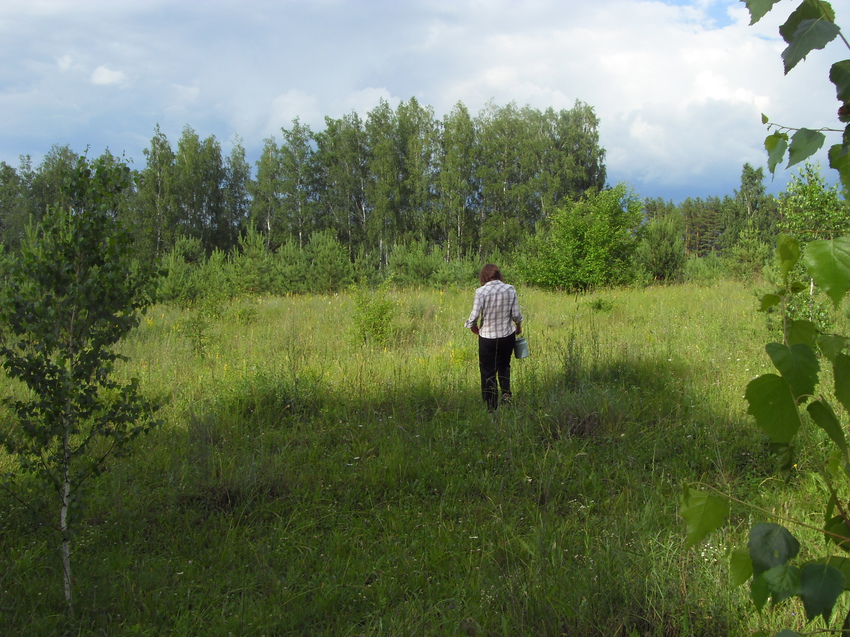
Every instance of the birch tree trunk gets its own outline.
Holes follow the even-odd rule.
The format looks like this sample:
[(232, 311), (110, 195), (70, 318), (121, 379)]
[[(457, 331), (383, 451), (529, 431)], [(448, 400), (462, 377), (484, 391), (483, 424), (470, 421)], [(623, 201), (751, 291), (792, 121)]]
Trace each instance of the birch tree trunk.
[(68, 515), (71, 497), (71, 473), (70, 469), (71, 461), (70, 436), (67, 425), (63, 437), (64, 451), (64, 457), (62, 495), (60, 511), (61, 557), (63, 568), (63, 585), (69, 619), (73, 620), (74, 616), (72, 590), (72, 581), (70, 555), (70, 545)]

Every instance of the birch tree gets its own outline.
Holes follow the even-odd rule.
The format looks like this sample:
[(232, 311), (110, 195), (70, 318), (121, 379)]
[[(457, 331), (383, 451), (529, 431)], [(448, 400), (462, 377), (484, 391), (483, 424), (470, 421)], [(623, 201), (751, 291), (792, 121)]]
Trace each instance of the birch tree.
[[(64, 590), (69, 616), (73, 617), (71, 553), (74, 502), (82, 484), (102, 471), (108, 458), (125, 449), (128, 442), (152, 426), (155, 406), (140, 395), (136, 380), (122, 383), (113, 378), (114, 364), (123, 358), (113, 347), (138, 324), (141, 311), (150, 303), (152, 272), (141, 266), (133, 267), (127, 255), (132, 253), (129, 236), (118, 228), (115, 210), (132, 181), (126, 164), (100, 159), (91, 163), (83, 156), (77, 160), (67, 190), (70, 206), (52, 207), (38, 226), (30, 226), (18, 257), (5, 265), (6, 283), (0, 295), (0, 356), (7, 374), (25, 385), (25, 391), (3, 399), (16, 419), (0, 429), (0, 444), (19, 461), (20, 472), (36, 474), (54, 491)], [(14, 489), (16, 475), (9, 475), (9, 488)]]

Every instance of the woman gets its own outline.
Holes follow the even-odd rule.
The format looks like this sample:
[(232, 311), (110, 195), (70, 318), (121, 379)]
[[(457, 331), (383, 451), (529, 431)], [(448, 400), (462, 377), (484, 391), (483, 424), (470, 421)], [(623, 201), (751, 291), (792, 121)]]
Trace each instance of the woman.
[(513, 286), (503, 283), (501, 271), (495, 264), (486, 264), (481, 271), (479, 279), (481, 286), (476, 290), (471, 314), (465, 324), (474, 334), (478, 335), (482, 398), (490, 411), (495, 411), (499, 403), (499, 393), (503, 403), (509, 402), (511, 397), (510, 380), (510, 363), (516, 336), (522, 332), (521, 325), (523, 318), (520, 312), (517, 294)]

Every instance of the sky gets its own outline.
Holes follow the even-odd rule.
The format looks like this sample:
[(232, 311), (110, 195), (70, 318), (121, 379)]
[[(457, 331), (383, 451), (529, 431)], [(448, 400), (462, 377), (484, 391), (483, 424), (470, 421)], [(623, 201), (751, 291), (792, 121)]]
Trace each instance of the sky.
[[(52, 146), (61, 144), (94, 157), (107, 149), (143, 169), (144, 155), (157, 125), (175, 148), (184, 126), (191, 126), (202, 139), (214, 134), (226, 154), (238, 138), (253, 166), (267, 137), (276, 137), (297, 118), (316, 132), (324, 128), (325, 117), (338, 118), (355, 111), (363, 117), (383, 99), (394, 105), (414, 97), (441, 119), (460, 101), (475, 115), (489, 103), (570, 110), (578, 100), (595, 108), (610, 185), (626, 182), (638, 196), (679, 202), (685, 198), (732, 195), (739, 186), (743, 163), (765, 168), (767, 189), (780, 192), (796, 169), (767, 173), (762, 113), (781, 125), (815, 128), (837, 125), (835, 89), (827, 77), (831, 64), (849, 55), (843, 43), (833, 42), (784, 75), (778, 29), (800, 0), (782, 0), (755, 26), (744, 4), (735, 0), (4, 0), (0, 4), (0, 160), (16, 167), (25, 154), (37, 165)], [(850, 0), (832, 0), (838, 24), (850, 23)], [(825, 154), (817, 156), (831, 182)]]

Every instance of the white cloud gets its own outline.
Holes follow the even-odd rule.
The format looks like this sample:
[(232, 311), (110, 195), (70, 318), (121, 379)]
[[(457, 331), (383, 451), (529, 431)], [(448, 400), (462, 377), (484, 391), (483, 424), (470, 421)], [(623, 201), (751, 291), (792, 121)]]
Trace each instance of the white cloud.
[(341, 112), (337, 116), (354, 111), (364, 118), (369, 111), (373, 109), (383, 100), (394, 106), (401, 102), (400, 98), (394, 97), (386, 88), (380, 87), (368, 87), (358, 90), (352, 91), (345, 96), (339, 103)]
[[(116, 3), (105, 0), (82, 0), (78, 3), (12, 0), (0, 6), (0, 100), (15, 110), (3, 115), (19, 124), (14, 134), (0, 132), (1, 160), (11, 161), (24, 152), (39, 156), (45, 135), (80, 148), (102, 144), (142, 160), (137, 140), (148, 136), (157, 122), (169, 132), (186, 124), (224, 140), (240, 134), (249, 153), (297, 117), (319, 131), (325, 116), (339, 117), (353, 110), (364, 116), (383, 99), (394, 105), (413, 96), (441, 117), (461, 100), (474, 115), (489, 101), (568, 110), (578, 99), (593, 106), (599, 116), (611, 181), (634, 181), (643, 196), (659, 196), (671, 191), (707, 195), (707, 189), (721, 187), (720, 196), (736, 188), (743, 160), (763, 165), (761, 111), (786, 124), (819, 126), (834, 122), (836, 103), (827, 74), (836, 50), (816, 51), (787, 77), (783, 75), (777, 29), (795, 3), (782, 1), (754, 27), (745, 6), (736, 0), (595, 0), (591, 2), (552, 0), (447, 0), (284, 2), (213, 0), (209, 3)], [(78, 79), (96, 66), (90, 84), (123, 87), (108, 99)], [(65, 113), (68, 103), (88, 116), (69, 126)], [(105, 139), (106, 132), (118, 130), (123, 139)], [(38, 108), (28, 108), (27, 99), (38, 99)]]
[(183, 108), (197, 102), (201, 91), (197, 85), (188, 86), (176, 84), (172, 86), (173, 106)]
[(316, 120), (320, 112), (316, 96), (297, 89), (293, 89), (274, 98), (270, 106), (270, 111), (264, 131), (264, 136), (273, 135), (279, 135), (280, 129), (285, 128), (289, 129), (293, 120), (297, 118), (304, 122), (310, 122)]
[(90, 80), (92, 84), (105, 86), (114, 85), (119, 85), (124, 83), (126, 79), (126, 75), (124, 72), (112, 70), (105, 66), (99, 66), (92, 72)]

